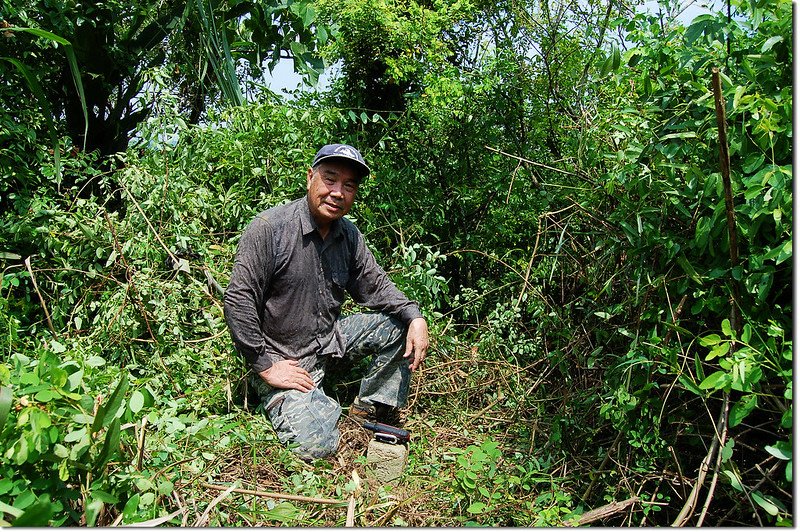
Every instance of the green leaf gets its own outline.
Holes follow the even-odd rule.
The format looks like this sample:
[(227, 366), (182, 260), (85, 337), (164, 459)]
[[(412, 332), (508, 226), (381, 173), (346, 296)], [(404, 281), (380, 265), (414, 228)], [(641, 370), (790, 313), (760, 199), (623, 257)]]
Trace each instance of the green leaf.
[(740, 492), (744, 492), (744, 488), (740, 480), (736, 474), (733, 471), (725, 469), (727, 470), (723, 470), (723, 474), (729, 479), (733, 488)]
[(49, 389), (45, 389), (47, 390), (42, 390), (38, 392), (34, 395), (34, 399), (39, 402), (45, 403), (55, 399), (61, 398), (63, 396), (55, 390)]
[(107, 401), (98, 409), (92, 428), (93, 433), (99, 432), (101, 428), (109, 425), (114, 418), (121, 405), (128, 386), (127, 373), (123, 372), (117, 386)]
[(486, 508), (486, 504), (480, 501), (475, 501), (467, 508), (467, 512), (473, 514), (478, 514), (483, 512)]
[(86, 527), (94, 527), (100, 512), (104, 505), (103, 501), (98, 500), (94, 499), (85, 507), (86, 521)]
[(659, 139), (661, 141), (672, 139), (678, 139), (697, 138), (697, 133), (693, 131), (689, 131), (685, 132), (671, 133), (664, 136)]
[(709, 361), (723, 356), (727, 354), (730, 348), (729, 344), (725, 343), (719, 343), (712, 348), (705, 358), (705, 361)]
[(678, 377), (678, 381), (688, 390), (699, 396), (704, 393), (697, 387), (695, 383), (690, 380), (687, 376), (682, 374)]
[(713, 389), (718, 390), (730, 385), (732, 381), (731, 375), (723, 371), (716, 371), (707, 377), (699, 384), (699, 388), (704, 390)]
[(9, 28), (5, 28), (4, 31), (23, 32), (39, 37), (44, 38), (65, 46), (71, 45), (70, 41), (51, 32), (37, 28), (21, 27), (11, 27)]
[(775, 457), (781, 460), (792, 460), (792, 450), (791, 445), (787, 442), (783, 441), (778, 443), (774, 446), (769, 445), (765, 446), (765, 450), (770, 454)]
[(770, 50), (779, 42), (783, 41), (783, 36), (774, 36), (766, 40), (762, 46), (761, 51), (762, 54)]
[(27, 508), (24, 513), (14, 520), (13, 526), (18, 527), (41, 527), (48, 526), (50, 520), (57, 508), (56, 505), (50, 502), (49, 495), (44, 495), (39, 500)]
[(10, 387), (4, 386), (0, 386), (0, 431), (1, 433), (4, 426), (12, 405), (13, 397), (12, 391)]
[(115, 504), (120, 501), (116, 496), (107, 492), (97, 489), (93, 489), (91, 493), (93, 498), (101, 501), (105, 503)]
[(733, 450), (735, 443), (734, 438), (729, 438), (726, 442), (724, 447), (720, 450), (722, 462), (728, 462), (733, 455)]
[(62, 353), (66, 351), (66, 347), (62, 344), (59, 342), (55, 340), (51, 340), (51, 342), (50, 342), (53, 353), (58, 354)]
[(774, 516), (778, 514), (779, 508), (772, 502), (768, 500), (758, 491), (755, 491), (751, 493), (752, 500), (766, 511), (770, 515)]
[(753, 410), (757, 404), (757, 395), (752, 394), (742, 398), (732, 406), (729, 416), (729, 425), (731, 428), (740, 424)]
[(688, 276), (696, 283), (702, 285), (702, 280), (694, 268), (683, 253), (680, 253), (676, 258), (679, 265)]
[(621, 56), (620, 51), (616, 44), (612, 44), (612, 69), (615, 73), (619, 69), (621, 62)]
[(24, 510), (14, 507), (0, 500), (0, 512), (9, 514), (13, 516), (13, 517), (17, 517), (21, 516), (24, 512)]
[(107, 462), (119, 451), (120, 431), (120, 418), (115, 418), (111, 424), (106, 434), (103, 447), (98, 457), (95, 462), (94, 467), (95, 473), (99, 475)]
[(136, 511), (137, 513), (140, 497), (138, 493), (128, 499), (123, 509), (123, 515), (124, 521), (129, 522), (133, 521), (136, 516)]
[(144, 395), (138, 390), (133, 392), (129, 401), (129, 406), (130, 410), (134, 413), (138, 413), (143, 407), (144, 403)]
[(722, 341), (721, 337), (717, 334), (711, 334), (700, 338), (699, 341), (700, 345), (706, 347), (714, 346), (718, 344)]
[(713, 16), (705, 14), (707, 15), (701, 15), (695, 18), (685, 33), (687, 44), (693, 44), (706, 30), (709, 24), (709, 21), (713, 20)]

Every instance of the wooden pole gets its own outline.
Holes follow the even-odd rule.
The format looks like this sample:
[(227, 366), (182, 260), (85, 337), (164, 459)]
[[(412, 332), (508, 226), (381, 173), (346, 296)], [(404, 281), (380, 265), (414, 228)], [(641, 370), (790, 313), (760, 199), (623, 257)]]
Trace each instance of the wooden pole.
[[(714, 95), (718, 132), (720, 165), (723, 184), (728, 227), (731, 268), (735, 268), (739, 265), (738, 240), (730, 174), (730, 159), (728, 146), (724, 99), (722, 92), (719, 68), (713, 67), (712, 72), (712, 84)], [(740, 309), (740, 303), (739, 282), (731, 278), (731, 285), (732, 309), (731, 313), (733, 330), (739, 335), (741, 331), (742, 321)]]

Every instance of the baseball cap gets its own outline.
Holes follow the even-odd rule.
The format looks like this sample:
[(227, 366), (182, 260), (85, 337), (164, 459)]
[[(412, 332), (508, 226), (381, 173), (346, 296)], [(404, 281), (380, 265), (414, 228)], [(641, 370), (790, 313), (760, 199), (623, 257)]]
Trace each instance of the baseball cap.
[(341, 159), (350, 162), (357, 171), (359, 179), (369, 175), (370, 170), (359, 151), (350, 145), (342, 144), (329, 144), (322, 147), (317, 153), (311, 166), (315, 167), (324, 160), (333, 159)]

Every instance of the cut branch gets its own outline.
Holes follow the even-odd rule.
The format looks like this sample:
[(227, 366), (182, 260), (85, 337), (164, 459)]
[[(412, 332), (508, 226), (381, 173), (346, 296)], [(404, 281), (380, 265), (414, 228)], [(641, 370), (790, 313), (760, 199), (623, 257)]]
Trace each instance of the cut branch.
[[(239, 488), (234, 488), (230, 490), (235, 493), (245, 494), (271, 498), (308, 502), (330, 505), (347, 505), (348, 501), (336, 499), (319, 498), (288, 494), (245, 489)], [(227, 491), (231, 487), (211, 484), (203, 482), (200, 485), (206, 488), (223, 491)]]

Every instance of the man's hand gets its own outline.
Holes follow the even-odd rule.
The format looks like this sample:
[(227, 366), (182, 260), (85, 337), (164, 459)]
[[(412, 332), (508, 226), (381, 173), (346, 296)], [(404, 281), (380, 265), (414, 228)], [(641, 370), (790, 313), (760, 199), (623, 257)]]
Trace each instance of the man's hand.
[(406, 342), (406, 348), (404, 358), (408, 358), (413, 355), (410, 366), (412, 372), (416, 370), (422, 363), (426, 355), (427, 350), (429, 346), (429, 341), (427, 324), (424, 318), (415, 318), (409, 325)]
[(275, 363), (269, 368), (259, 373), (259, 375), (266, 383), (275, 388), (284, 389), (295, 389), (304, 392), (308, 392), (315, 388), (314, 382), (311, 376), (306, 370), (299, 366), (297, 361), (293, 360), (282, 360)]

